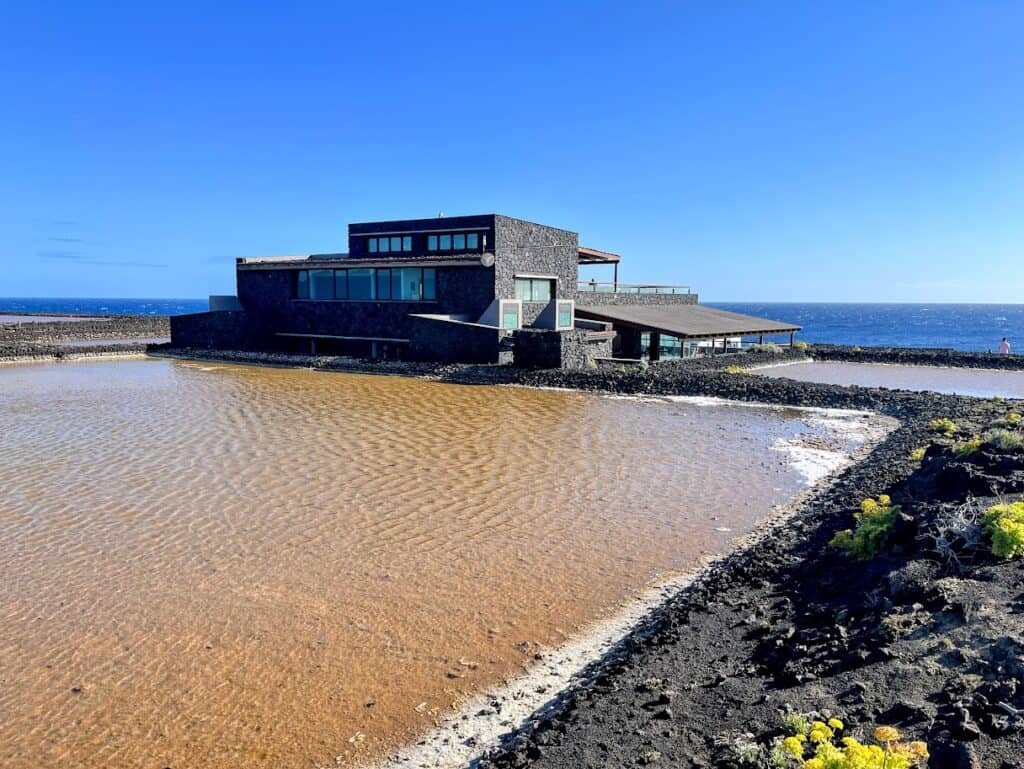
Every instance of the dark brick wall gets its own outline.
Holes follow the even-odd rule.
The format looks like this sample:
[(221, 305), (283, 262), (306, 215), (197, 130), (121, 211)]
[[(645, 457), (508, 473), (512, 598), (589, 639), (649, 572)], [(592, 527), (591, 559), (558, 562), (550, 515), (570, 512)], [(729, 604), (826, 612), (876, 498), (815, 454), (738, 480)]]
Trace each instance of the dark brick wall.
[(170, 321), (171, 344), (177, 347), (186, 347), (210, 349), (258, 350), (266, 349), (272, 345), (272, 338), (258, 316), (242, 311), (220, 311), (171, 316)]
[[(405, 220), (398, 221), (357, 223), (348, 225), (349, 255), (354, 258), (378, 256), (367, 251), (367, 237), (372, 233), (383, 232), (396, 233), (404, 231), (474, 231), (480, 233), (481, 237), (478, 248), (471, 251), (461, 250), (457, 253), (481, 253), (494, 250), (493, 245), (495, 241), (494, 226), (494, 215), (475, 215), (438, 218)], [(412, 252), (401, 252), (400, 255), (416, 256), (435, 252), (427, 252), (427, 232), (412, 232)], [(483, 246), (486, 235), (486, 248)]]
[(408, 360), (477, 363), (496, 363), (502, 360), (500, 348), (502, 333), (497, 329), (473, 324), (430, 318), (414, 317), (410, 319), (411, 325), (411, 339)]
[(409, 313), (466, 314), (475, 321), (493, 300), (494, 269), (481, 267), (437, 267), (437, 302), (366, 301), (323, 301), (294, 299), (294, 270), (239, 270), (238, 275), (238, 298), (247, 311), (259, 316), (267, 326), (275, 331), (295, 333), (314, 333), (349, 336), (367, 336), (409, 339), (412, 332)]

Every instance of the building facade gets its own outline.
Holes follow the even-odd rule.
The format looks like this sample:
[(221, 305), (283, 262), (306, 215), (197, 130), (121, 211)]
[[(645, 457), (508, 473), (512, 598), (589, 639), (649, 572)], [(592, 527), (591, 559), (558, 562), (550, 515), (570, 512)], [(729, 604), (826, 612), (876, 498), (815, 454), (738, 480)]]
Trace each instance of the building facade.
[[(684, 287), (622, 285), (617, 282), (618, 256), (580, 247), (577, 233), (496, 214), (481, 215), (349, 224), (347, 252), (281, 257), (242, 258), (236, 261), (237, 296), (211, 298), (210, 312), (172, 317), (172, 344), (181, 347), (293, 352), (421, 361), (491, 363), (511, 361), (518, 345), (523, 365), (566, 365), (614, 355), (613, 346), (627, 357), (639, 357), (640, 333), (658, 331), (631, 323), (646, 308), (696, 308), (697, 296)], [(613, 264), (616, 278), (612, 283), (579, 282), (579, 264)], [(636, 309), (620, 323), (601, 316), (625, 305)]]

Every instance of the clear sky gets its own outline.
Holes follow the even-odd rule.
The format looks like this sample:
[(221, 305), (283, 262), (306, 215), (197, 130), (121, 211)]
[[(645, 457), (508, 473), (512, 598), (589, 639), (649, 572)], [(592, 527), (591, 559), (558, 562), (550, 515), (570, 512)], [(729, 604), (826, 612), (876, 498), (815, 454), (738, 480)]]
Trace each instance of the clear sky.
[(576, 230), (583, 244), (623, 254), (620, 281), (691, 283), (707, 301), (1024, 301), (1024, 2), (396, 3), (170, 3), (4, 3), (0, 19), (0, 296), (196, 297), (233, 291), (233, 256), (343, 250), (349, 221), (497, 212)]

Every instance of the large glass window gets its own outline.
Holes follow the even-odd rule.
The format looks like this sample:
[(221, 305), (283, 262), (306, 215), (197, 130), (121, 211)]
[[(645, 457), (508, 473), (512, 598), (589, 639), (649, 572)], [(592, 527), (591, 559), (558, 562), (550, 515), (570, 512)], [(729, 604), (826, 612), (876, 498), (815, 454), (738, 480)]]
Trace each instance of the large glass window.
[(297, 271), (295, 275), (295, 296), (299, 299), (327, 300), (331, 299), (364, 301), (368, 300), (415, 301), (436, 301), (436, 270), (432, 268), (405, 268), (377, 269), (362, 268), (334, 270), (325, 269)]
[(432, 268), (425, 268), (423, 271), (423, 300), (436, 300), (436, 271)]
[(516, 298), (525, 301), (529, 301), (544, 302), (551, 301), (555, 293), (555, 280), (544, 278), (515, 278), (515, 290)]
[(334, 276), (332, 270), (311, 270), (309, 283), (311, 299), (334, 299)]
[(392, 270), (393, 277), (392, 286), (393, 298), (404, 300), (420, 300), (422, 296), (422, 270), (418, 268), (408, 268), (399, 270)]
[(375, 298), (374, 286), (375, 282), (374, 270), (370, 269), (348, 269), (349, 299), (356, 300), (371, 300)]
[(398, 270), (378, 269), (376, 272), (377, 287), (376, 292), (376, 298), (380, 300), (386, 300), (392, 298), (391, 287), (391, 274)]

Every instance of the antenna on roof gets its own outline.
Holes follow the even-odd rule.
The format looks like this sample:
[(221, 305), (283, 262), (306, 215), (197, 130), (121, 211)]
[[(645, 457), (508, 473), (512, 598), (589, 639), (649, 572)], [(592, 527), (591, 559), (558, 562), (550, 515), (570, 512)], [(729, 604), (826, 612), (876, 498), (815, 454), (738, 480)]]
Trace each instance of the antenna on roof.
[(442, 211), (441, 210), (438, 214), (438, 218), (444, 218), (445, 216), (444, 212)]

